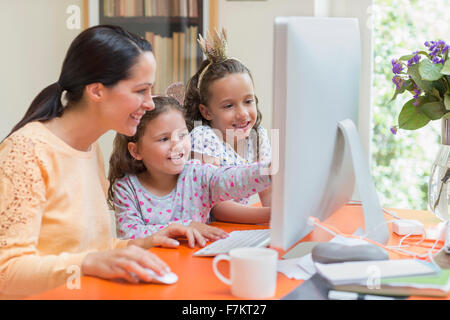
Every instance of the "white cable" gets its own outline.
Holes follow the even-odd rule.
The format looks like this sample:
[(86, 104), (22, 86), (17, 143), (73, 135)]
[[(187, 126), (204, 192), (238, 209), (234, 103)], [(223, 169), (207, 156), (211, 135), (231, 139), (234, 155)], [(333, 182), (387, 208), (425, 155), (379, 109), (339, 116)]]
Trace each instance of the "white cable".
[(397, 220), (389, 220), (384, 223), (381, 223), (370, 230), (363, 235), (368, 238), (369, 238), (370, 233), (371, 234), (379, 228), (385, 225), (392, 223), (393, 223)]
[[(389, 211), (386, 209), (382, 207), (383, 212), (384, 212), (389, 215), (396, 219), (403, 219), (398, 216), (398, 215), (391, 211)], [(349, 205), (362, 205), (362, 202), (359, 200), (351, 200), (346, 204)]]
[(310, 225), (316, 226), (326, 231), (336, 237), (341, 235), (336, 234), (335, 232), (331, 230), (326, 227), (316, 223), (314, 220), (310, 219), (309, 222)]
[[(426, 254), (420, 255), (414, 252), (400, 248), (402, 247), (401, 243), (408, 237), (411, 236), (411, 233), (408, 234), (400, 240), (399, 245), (395, 246), (385, 246), (393, 251), (397, 251), (397, 253), (401, 252), (411, 256), (415, 259), (416, 258), (424, 258), (428, 257), (433, 264), (438, 267), (437, 263), (434, 261), (434, 257), (441, 252), (444, 248), (444, 246), (440, 249), (433, 255), (433, 251), (439, 240), (446, 228), (443, 228), (440, 235), (436, 239), (436, 240), (430, 250)], [(313, 219), (309, 219), (308, 222), (310, 224), (318, 227), (322, 229), (335, 236), (343, 236), (337, 234), (333, 231), (324, 226), (316, 223)], [(353, 205), (353, 204), (357, 205), (362, 202), (353, 200), (347, 204)], [(377, 226), (370, 231), (369, 234), (384, 224), (384, 223)], [(422, 235), (424, 238), (418, 243), (420, 243), (426, 238), (425, 229)], [(395, 218), (399, 219), (404, 220), (397, 216), (396, 217), (390, 213), (387, 213)], [(394, 222), (396, 220), (387, 220), (386, 224)], [(362, 236), (358, 237), (363, 240), (364, 240)], [(349, 203), (353, 201), (354, 203)], [(410, 244), (406, 246), (411, 246)]]
[(402, 246), (402, 242), (407, 238), (413, 234), (412, 232), (409, 233), (405, 235), (405, 236), (400, 239), (398, 246), (400, 247)]

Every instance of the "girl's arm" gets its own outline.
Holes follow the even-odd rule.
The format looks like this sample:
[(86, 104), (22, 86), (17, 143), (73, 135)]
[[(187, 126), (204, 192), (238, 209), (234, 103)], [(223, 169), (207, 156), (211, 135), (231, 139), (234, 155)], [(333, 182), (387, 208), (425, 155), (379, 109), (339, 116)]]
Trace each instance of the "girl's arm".
[[(272, 151), (267, 132), (268, 131), (261, 126), (257, 129), (260, 137), (260, 141), (258, 158), (257, 162), (268, 163), (272, 163)], [(263, 207), (271, 207), (271, 187), (270, 187), (258, 193)]]
[(261, 203), (263, 207), (271, 207), (271, 194), (272, 188), (271, 186), (266, 189), (260, 192), (259, 191), (259, 196)]
[(210, 164), (220, 167), (220, 160), (216, 157), (211, 156), (203, 153), (193, 152), (191, 154), (191, 159), (195, 159), (200, 161), (205, 164)]
[(213, 208), (211, 212), (216, 219), (221, 221), (228, 222), (236, 223), (255, 224), (268, 223), (270, 220), (270, 207), (254, 207), (245, 205), (232, 201), (227, 201), (216, 204)]
[[(152, 208), (141, 207), (136, 196), (136, 190), (134, 190), (133, 186), (122, 180), (114, 185), (114, 205), (117, 234), (119, 238), (126, 239), (135, 239), (148, 237), (168, 227), (171, 223), (163, 224), (156, 223), (150, 219), (143, 217), (142, 210), (151, 210)], [(188, 226), (192, 220), (183, 220), (176, 222), (182, 225)]]
[(204, 165), (203, 167), (207, 172), (206, 179), (208, 180), (205, 184), (209, 185), (209, 195), (211, 204), (215, 206), (219, 202), (235, 199), (236, 200), (249, 197), (254, 194), (262, 191), (271, 185), (271, 176), (263, 174), (264, 169), (266, 165), (259, 163), (253, 163), (236, 166), (223, 167), (217, 168), (210, 165)]

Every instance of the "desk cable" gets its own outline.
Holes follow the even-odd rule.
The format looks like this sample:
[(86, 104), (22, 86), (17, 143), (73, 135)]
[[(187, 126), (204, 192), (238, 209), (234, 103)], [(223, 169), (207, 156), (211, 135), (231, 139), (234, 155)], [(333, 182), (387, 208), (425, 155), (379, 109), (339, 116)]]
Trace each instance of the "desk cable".
[[(426, 234), (424, 229), (419, 240), (416, 239), (414, 243), (407, 239), (413, 235), (410, 233), (401, 238), (398, 245), (392, 246), (387, 246), (368, 238), (368, 236), (380, 227), (384, 225), (384, 223), (377, 226), (362, 236), (358, 236), (350, 234), (346, 234), (334, 227), (321, 222), (316, 217), (309, 217), (308, 223), (313, 226), (316, 226), (335, 236), (340, 236), (348, 238), (354, 238), (363, 240), (383, 248), (383, 249), (405, 256), (411, 256), (415, 259), (427, 260), (436, 265), (437, 265), (433, 258), (445, 248), (443, 244), (438, 247), (438, 242), (443, 242), (440, 239), (445, 231), (444, 227), (435, 240), (431, 239), (426, 239)], [(382, 208), (384, 212), (393, 217), (394, 219), (386, 221), (386, 225), (392, 223), (398, 220), (404, 220), (394, 213), (383, 208)], [(406, 248), (416, 246), (429, 249), (425, 254), (421, 254), (405, 249)], [(360, 201), (351, 200), (348, 204), (351, 205), (361, 205)], [(432, 241), (432, 244), (426, 243)]]

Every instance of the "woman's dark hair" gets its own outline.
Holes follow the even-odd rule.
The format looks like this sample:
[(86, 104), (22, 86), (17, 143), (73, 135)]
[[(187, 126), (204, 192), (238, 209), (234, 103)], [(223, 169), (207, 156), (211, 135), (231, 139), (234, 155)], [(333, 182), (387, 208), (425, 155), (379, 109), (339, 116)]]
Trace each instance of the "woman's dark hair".
[[(184, 107), (186, 111), (186, 121), (189, 132), (193, 130), (195, 121), (202, 121), (209, 125), (209, 121), (204, 118), (200, 112), (199, 107), (200, 104), (207, 106), (211, 95), (209, 88), (214, 81), (225, 77), (232, 74), (241, 73), (248, 74), (253, 82), (253, 78), (249, 69), (241, 62), (235, 59), (230, 58), (220, 62), (209, 64), (210, 60), (204, 60), (201, 64), (199, 69), (195, 75), (190, 79), (187, 85), (184, 100)], [(262, 119), (262, 115), (258, 107), (258, 100), (255, 95), (257, 114), (257, 118), (254, 127), (252, 128), (257, 129), (260, 124)], [(208, 65), (209, 66), (202, 78), (200, 88), (197, 88), (198, 84), (199, 76)]]
[(109, 182), (108, 197), (108, 203), (111, 209), (113, 207), (114, 193), (114, 185), (118, 179), (122, 178), (127, 174), (138, 174), (147, 170), (143, 162), (132, 157), (132, 156), (128, 150), (128, 143), (132, 142), (136, 143), (144, 135), (145, 129), (149, 123), (160, 115), (170, 110), (178, 110), (183, 116), (185, 115), (184, 110), (180, 104), (175, 98), (167, 96), (158, 96), (153, 98), (155, 106), (153, 110), (146, 112), (141, 119), (135, 134), (132, 136), (128, 136), (118, 133), (115, 136), (113, 144), (113, 150), (109, 162), (109, 167), (108, 178)]
[(74, 39), (67, 52), (58, 81), (42, 90), (34, 99), (24, 116), (14, 127), (8, 136), (28, 123), (34, 121), (44, 121), (61, 116), (65, 108), (61, 102), (62, 92), (66, 92), (65, 96), (68, 107), (82, 98), (85, 86), (90, 84), (99, 82), (107, 87), (111, 87), (130, 76), (130, 70), (142, 52), (152, 51), (152, 45), (144, 39), (125, 30), (119, 26), (107, 25), (101, 25), (89, 28), (82, 32)]

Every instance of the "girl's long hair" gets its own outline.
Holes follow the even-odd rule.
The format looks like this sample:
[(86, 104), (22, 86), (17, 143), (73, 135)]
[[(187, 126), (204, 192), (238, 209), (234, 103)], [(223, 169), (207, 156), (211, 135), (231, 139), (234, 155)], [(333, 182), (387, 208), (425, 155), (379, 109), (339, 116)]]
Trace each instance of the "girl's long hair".
[[(58, 81), (46, 87), (35, 97), (24, 116), (13, 128), (7, 137), (30, 122), (35, 121), (45, 121), (62, 115), (65, 108), (81, 100), (86, 85), (99, 82), (108, 87), (112, 87), (121, 80), (127, 79), (130, 75), (130, 70), (140, 55), (146, 51), (152, 51), (152, 46), (144, 39), (125, 30), (119, 26), (105, 25), (90, 27), (79, 34), (71, 44), (64, 60)], [(68, 106), (63, 106), (61, 99), (64, 91)]]
[(141, 119), (135, 134), (132, 136), (128, 136), (118, 133), (115, 136), (113, 144), (113, 150), (109, 162), (109, 169), (108, 176), (109, 184), (107, 200), (110, 207), (112, 210), (114, 207), (114, 186), (118, 180), (130, 174), (139, 174), (147, 170), (143, 162), (132, 157), (132, 156), (128, 150), (128, 144), (131, 142), (138, 143), (138, 142), (144, 134), (147, 126), (151, 121), (155, 119), (160, 115), (170, 110), (176, 110), (180, 112), (184, 115), (184, 110), (175, 98), (166, 96), (158, 96), (153, 98), (155, 107), (152, 111), (147, 111)]

